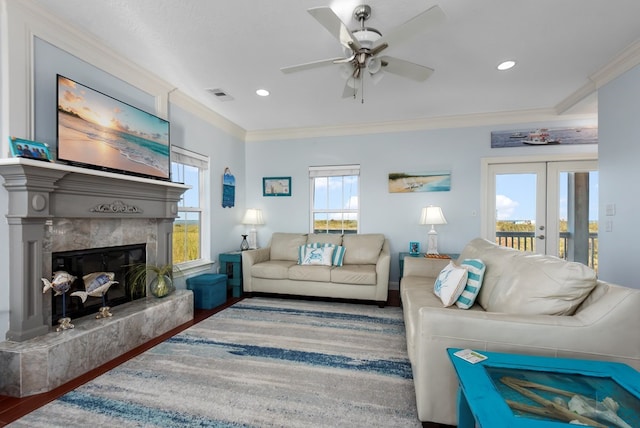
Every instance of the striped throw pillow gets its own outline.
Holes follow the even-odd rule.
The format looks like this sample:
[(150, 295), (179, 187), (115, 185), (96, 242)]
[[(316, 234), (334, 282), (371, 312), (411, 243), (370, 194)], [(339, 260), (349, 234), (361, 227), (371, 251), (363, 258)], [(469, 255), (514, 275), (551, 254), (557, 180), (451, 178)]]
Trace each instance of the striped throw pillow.
[(487, 266), (479, 259), (464, 259), (460, 264), (461, 266), (466, 268), (468, 272), (468, 276), (466, 286), (456, 302), (456, 306), (462, 309), (468, 309), (473, 305), (481, 287), (484, 275)]
[(298, 247), (298, 264), (302, 264), (302, 263), (306, 256), (307, 249), (309, 248), (314, 249), (326, 247), (333, 247), (334, 249), (332, 259), (332, 265), (337, 266), (342, 266), (344, 258), (345, 251), (345, 247), (332, 244), (328, 243), (309, 243), (311, 244), (302, 245)]

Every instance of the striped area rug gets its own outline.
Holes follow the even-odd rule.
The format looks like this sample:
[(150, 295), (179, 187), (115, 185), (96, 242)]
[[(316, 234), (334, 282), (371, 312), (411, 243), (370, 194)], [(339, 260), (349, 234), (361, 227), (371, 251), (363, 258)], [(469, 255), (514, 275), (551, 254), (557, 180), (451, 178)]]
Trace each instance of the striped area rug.
[(422, 427), (417, 418), (411, 368), (407, 356), (401, 309), (396, 307), (379, 308), (372, 305), (262, 298), (244, 300), (212, 316), (92, 381), (14, 422), (10, 427), (84, 427), (89, 426), (150, 427)]

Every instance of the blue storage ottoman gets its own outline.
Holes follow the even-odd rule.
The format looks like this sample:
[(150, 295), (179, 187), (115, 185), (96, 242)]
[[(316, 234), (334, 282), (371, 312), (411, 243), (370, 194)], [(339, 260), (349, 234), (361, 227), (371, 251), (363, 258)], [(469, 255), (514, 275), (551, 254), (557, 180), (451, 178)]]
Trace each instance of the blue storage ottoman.
[(192, 290), (194, 294), (194, 305), (196, 309), (211, 309), (225, 303), (227, 298), (227, 276), (223, 274), (200, 274), (186, 280), (187, 289)]

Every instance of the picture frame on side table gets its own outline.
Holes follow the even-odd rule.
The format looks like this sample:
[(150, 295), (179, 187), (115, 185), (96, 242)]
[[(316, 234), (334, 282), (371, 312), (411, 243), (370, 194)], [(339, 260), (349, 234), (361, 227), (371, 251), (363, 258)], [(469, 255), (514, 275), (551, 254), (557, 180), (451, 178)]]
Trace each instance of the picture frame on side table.
[(420, 254), (420, 244), (419, 242), (411, 241), (409, 244), (409, 254), (412, 256), (416, 256)]
[(34, 141), (22, 139), (14, 137), (9, 137), (11, 156), (39, 160), (51, 162), (51, 155), (48, 147), (46, 144)]
[(291, 177), (263, 177), (263, 197), (280, 196), (291, 196)]

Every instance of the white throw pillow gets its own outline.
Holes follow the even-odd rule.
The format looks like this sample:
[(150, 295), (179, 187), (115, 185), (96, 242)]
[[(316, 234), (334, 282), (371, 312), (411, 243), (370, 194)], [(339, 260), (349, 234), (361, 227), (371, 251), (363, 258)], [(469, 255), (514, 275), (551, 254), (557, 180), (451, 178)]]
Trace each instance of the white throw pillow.
[(467, 281), (462, 293), (454, 304), (462, 309), (468, 309), (473, 305), (480, 290), (486, 268), (485, 264), (479, 259), (464, 259), (460, 264), (460, 266), (465, 267), (468, 272), (468, 276)]
[(325, 247), (315, 248), (307, 248), (306, 251), (305, 256), (301, 264), (304, 265), (320, 265), (331, 266), (334, 247), (330, 246)]
[(451, 261), (440, 273), (434, 284), (434, 292), (441, 300), (444, 306), (447, 307), (454, 304), (463, 291), (467, 281), (468, 273), (466, 268), (457, 266)]

